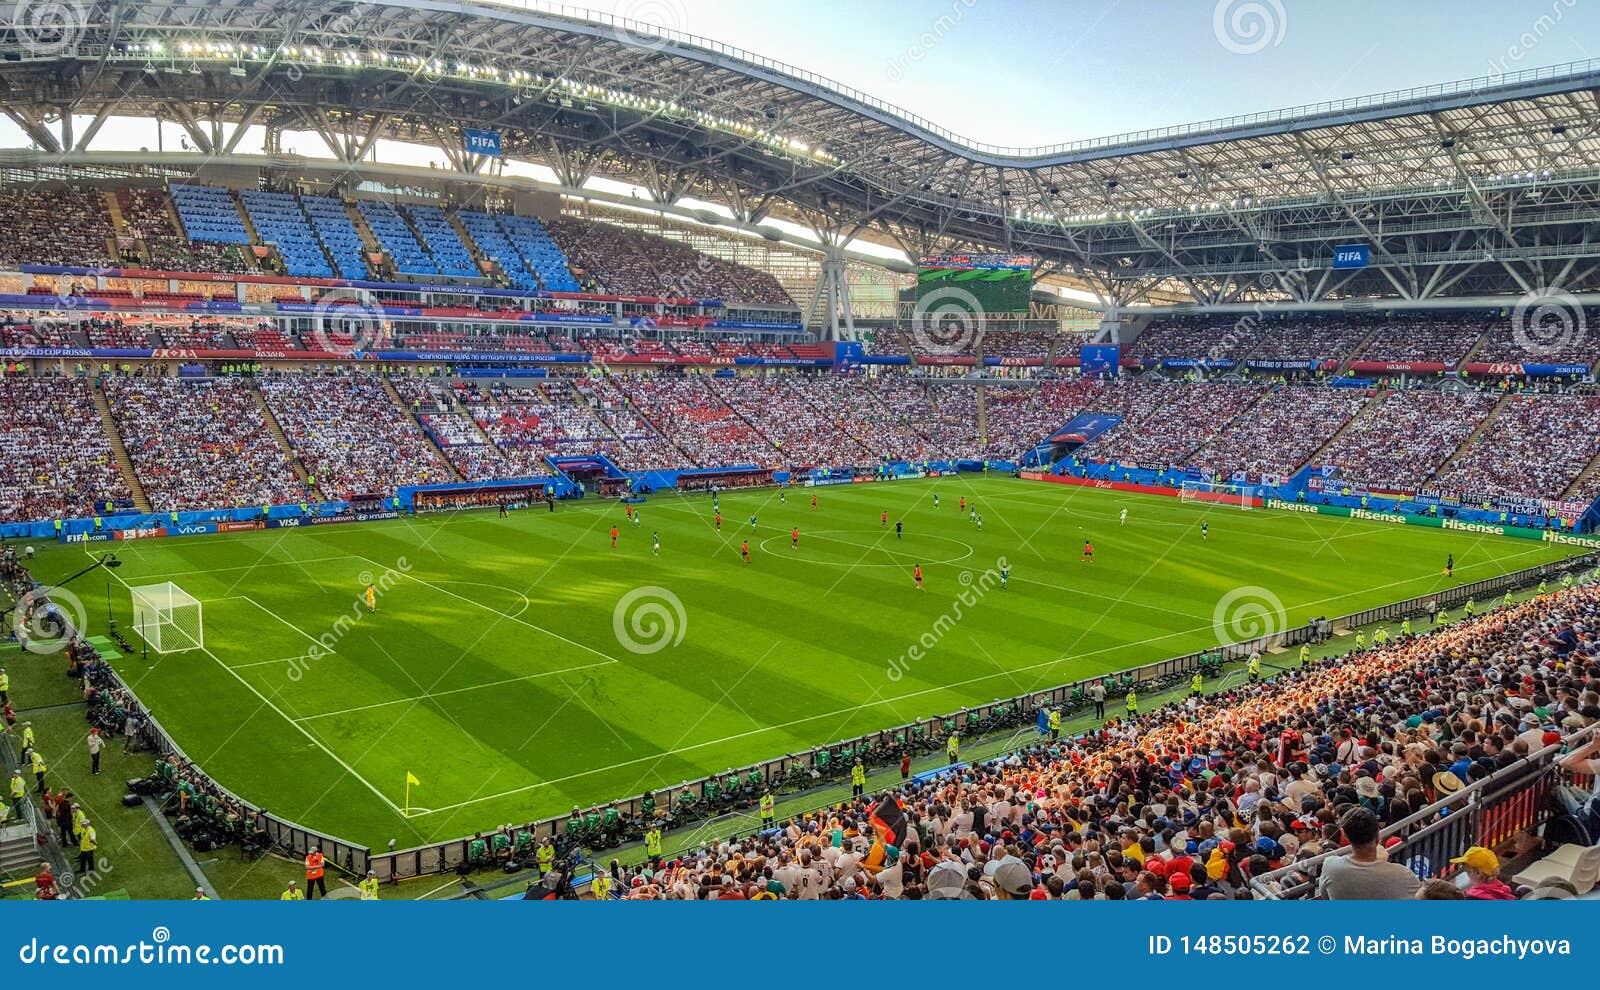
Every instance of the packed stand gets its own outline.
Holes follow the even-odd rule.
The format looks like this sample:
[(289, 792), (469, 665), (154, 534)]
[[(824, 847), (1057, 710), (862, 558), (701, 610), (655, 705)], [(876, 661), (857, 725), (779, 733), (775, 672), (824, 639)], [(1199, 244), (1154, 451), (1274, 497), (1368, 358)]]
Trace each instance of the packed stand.
[(153, 510), (172, 511), (239, 506), (297, 504), (309, 496), (287, 456), (270, 433), (260, 407), (247, 382), (237, 379), (146, 378), (106, 378), (103, 385), (126, 450)]
[(0, 193), (0, 229), (6, 233), (0, 240), (0, 265), (13, 272), (21, 264), (110, 267), (118, 260), (112, 254), (116, 234), (103, 193), (98, 189), (32, 189)]
[(400, 486), (448, 483), (452, 479), (425, 436), (393, 401), (376, 376), (362, 374), (336, 377), (291, 376), (267, 378), (261, 382), (261, 391), (292, 447), (323, 493), (343, 496), (388, 493)]
[(1287, 385), (1278, 387), (1190, 457), (1190, 464), (1226, 478), (1239, 471), (1254, 475), (1275, 475), (1286, 480), (1355, 416), (1366, 402), (1365, 394), (1349, 389)]
[(1437, 472), (1494, 408), (1496, 397), (1482, 392), (1444, 392), (1408, 390), (1387, 392), (1330, 445), (1321, 459), (1324, 464), (1339, 469), (1333, 477), (1335, 485), (1387, 491), (1414, 492), (1426, 486)]
[(657, 296), (698, 299), (712, 298), (732, 303), (794, 307), (793, 301), (771, 274), (703, 253), (671, 239), (600, 222), (564, 216), (548, 223), (549, 233), (575, 267), (598, 279), (607, 292), (620, 295)]
[[(1447, 811), (1428, 810), (1444, 798), (1600, 721), (1600, 590), (1592, 585), (1529, 600), (1422, 636), (1402, 636), (1370, 650), (1320, 659), (1261, 683), (1248, 683), (1114, 720), (1079, 737), (1041, 743), (995, 760), (905, 781), (897, 791), (866, 795), (786, 821), (756, 836), (709, 844), (638, 866), (608, 865), (610, 896), (631, 900), (1237, 900), (1307, 888), (1328, 899), (1571, 897), (1557, 885), (1513, 888), (1493, 851), (1459, 847), (1447, 863), (1410, 857), (1402, 834), (1380, 843), (1380, 834), (1419, 814), (1411, 830), (1441, 820)], [(1590, 744), (1565, 763), (1585, 773), (1600, 768)]]
[(689, 467), (724, 467), (743, 464), (774, 466), (779, 459), (777, 451), (754, 427), (718, 397), (699, 375), (611, 375), (601, 380), (689, 457)]
[(5, 453), (0, 459), (0, 520), (21, 522), (67, 517), (85, 517), (103, 513), (107, 501), (118, 507), (132, 506), (132, 494), (115, 460), (93, 399), (91, 382), (81, 379), (9, 377), (0, 378), (0, 445)]
[(711, 381), (711, 385), (731, 407), (760, 428), (776, 449), (783, 465), (799, 470), (866, 463), (871, 458), (868, 450), (852, 435), (855, 427), (829, 399), (824, 379), (798, 376), (769, 376), (760, 378)]
[(1600, 310), (1574, 311), (1557, 309), (1543, 317), (1538, 316), (1536, 306), (1523, 313), (1514, 315), (1510, 321), (1497, 323), (1490, 331), (1483, 344), (1472, 356), (1473, 362), (1588, 365), (1592, 370), (1600, 361)]
[(1156, 383), (1124, 382), (1113, 391), (1124, 392), (1129, 401), (1122, 422), (1081, 448), (1082, 457), (1160, 470), (1188, 465), (1190, 455), (1224, 430), (1266, 394), (1266, 387), (1253, 385)]
[(1600, 452), (1600, 396), (1511, 396), (1486, 430), (1438, 475), (1437, 484), (1441, 489), (1470, 497), (1486, 496), (1560, 498)]
[(1454, 313), (1445, 313), (1433, 316), (1401, 315), (1379, 318), (1378, 325), (1368, 342), (1353, 355), (1353, 360), (1362, 361), (1408, 363), (1442, 363), (1448, 368), (1453, 368), (1465, 359), (1475, 344), (1494, 324), (1493, 318)]

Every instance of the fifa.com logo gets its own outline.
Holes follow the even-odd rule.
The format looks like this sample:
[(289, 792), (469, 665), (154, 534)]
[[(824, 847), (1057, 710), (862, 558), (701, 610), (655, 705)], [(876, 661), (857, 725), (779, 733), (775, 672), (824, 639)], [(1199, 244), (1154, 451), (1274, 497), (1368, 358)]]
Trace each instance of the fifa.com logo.
[(43, 943), (33, 937), (19, 947), (18, 958), (23, 965), (53, 966), (163, 966), (167, 965), (280, 966), (285, 962), (283, 946), (275, 944), (248, 945), (224, 944), (216, 946), (206, 944), (194, 945), (173, 943), (170, 930), (164, 926), (155, 926), (148, 939), (127, 944), (105, 943), (96, 944), (76, 943), (57, 944)]

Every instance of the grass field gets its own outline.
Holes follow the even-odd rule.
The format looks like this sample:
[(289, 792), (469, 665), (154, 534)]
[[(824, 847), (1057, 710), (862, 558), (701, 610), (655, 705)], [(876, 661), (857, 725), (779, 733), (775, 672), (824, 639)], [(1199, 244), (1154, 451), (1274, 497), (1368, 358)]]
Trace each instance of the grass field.
[[(119, 625), (130, 624), (129, 586), (171, 580), (204, 602), (205, 650), (121, 660), (122, 673), (190, 755), (222, 783), (285, 817), (379, 849), (393, 838), (402, 847), (558, 813), (884, 727), (1254, 635), (1260, 622), (1296, 625), (1312, 615), (1335, 615), (1444, 588), (1443, 561), (1453, 552), (1458, 583), (1565, 557), (1561, 547), (1472, 534), (1211, 505), (998, 478), (966, 477), (820, 489), (815, 510), (808, 490), (724, 495), (719, 535), (708, 496), (655, 495), (630, 527), (619, 504), (594, 502), (500, 517), (493, 510), (386, 522), (115, 544), (124, 566), (74, 583), (90, 631), (104, 632), (107, 590)], [(83, 545), (43, 550), (34, 572), (47, 583), (90, 562)], [(368, 580), (383, 588), (375, 615), (358, 602)], [(1011, 575), (1004, 591), (982, 576), (1005, 560)], [(977, 500), (982, 530), (956, 508), (960, 497)], [(921, 563), (927, 589), (915, 590), (910, 569)], [(1079, 560), (1085, 538), (1097, 549), (1092, 565)], [(740, 564), (739, 541), (750, 538), (751, 563)], [(419, 778), (406, 809), (406, 772)], [(800, 527), (800, 549), (790, 550), (790, 527)]]

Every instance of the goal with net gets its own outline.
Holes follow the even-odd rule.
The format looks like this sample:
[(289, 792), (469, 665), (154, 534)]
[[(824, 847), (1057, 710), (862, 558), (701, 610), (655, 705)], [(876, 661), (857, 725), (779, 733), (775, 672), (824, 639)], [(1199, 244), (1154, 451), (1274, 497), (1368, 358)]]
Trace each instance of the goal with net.
[(1252, 509), (1254, 501), (1249, 487), (1228, 483), (1185, 480), (1181, 483), (1180, 500), (1234, 506), (1247, 510)]
[(171, 581), (131, 588), (133, 625), (136, 633), (158, 654), (204, 649), (202, 603)]

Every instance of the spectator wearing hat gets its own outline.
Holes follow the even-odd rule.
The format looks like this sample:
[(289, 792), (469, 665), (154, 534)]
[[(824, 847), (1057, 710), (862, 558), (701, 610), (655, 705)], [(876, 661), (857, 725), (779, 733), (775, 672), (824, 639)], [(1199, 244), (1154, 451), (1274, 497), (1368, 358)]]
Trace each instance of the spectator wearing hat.
[(1484, 900), (1515, 900), (1515, 895), (1511, 889), (1499, 876), (1500, 861), (1494, 852), (1482, 846), (1472, 846), (1462, 856), (1451, 859), (1451, 863), (1463, 866), (1469, 882), (1464, 892), (1466, 898)]

